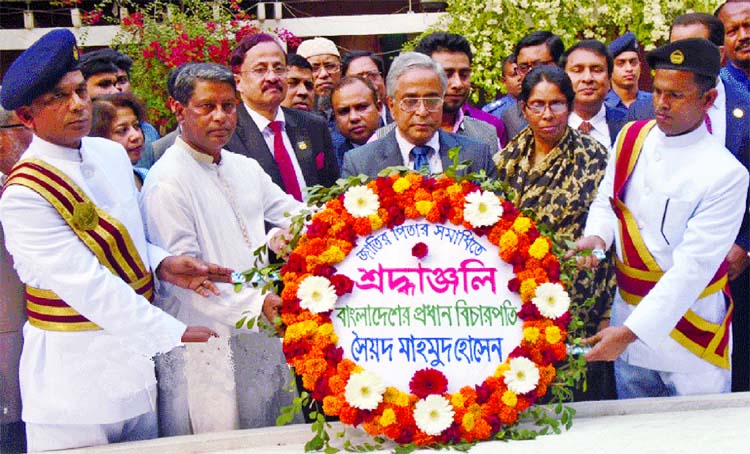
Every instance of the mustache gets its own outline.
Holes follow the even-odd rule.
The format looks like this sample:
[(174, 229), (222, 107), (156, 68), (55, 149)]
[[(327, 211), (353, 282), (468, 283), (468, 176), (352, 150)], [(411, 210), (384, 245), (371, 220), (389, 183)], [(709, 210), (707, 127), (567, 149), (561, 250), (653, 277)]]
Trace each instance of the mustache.
[(280, 91), (283, 91), (283, 87), (281, 83), (282, 82), (264, 82), (262, 86), (262, 90), (265, 91), (271, 89), (276, 89)]

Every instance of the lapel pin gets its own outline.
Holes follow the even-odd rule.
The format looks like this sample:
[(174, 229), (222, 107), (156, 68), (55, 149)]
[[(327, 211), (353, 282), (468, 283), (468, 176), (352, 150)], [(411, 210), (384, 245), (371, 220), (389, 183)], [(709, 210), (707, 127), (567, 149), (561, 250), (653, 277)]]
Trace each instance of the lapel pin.
[(302, 141), (298, 142), (297, 146), (300, 151), (305, 151), (308, 147), (307, 143), (305, 141)]
[(740, 119), (744, 117), (744, 112), (741, 108), (737, 107), (734, 109), (733, 109), (732, 113), (735, 118)]

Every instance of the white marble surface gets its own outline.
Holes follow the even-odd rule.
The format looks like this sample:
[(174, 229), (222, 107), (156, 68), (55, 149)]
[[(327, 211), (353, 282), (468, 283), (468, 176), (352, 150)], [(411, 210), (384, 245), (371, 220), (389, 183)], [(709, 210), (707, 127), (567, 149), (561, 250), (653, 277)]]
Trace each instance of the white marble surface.
[[(473, 454), (493, 454), (497, 453), (530, 454), (548, 453), (561, 454), (595, 454), (599, 453), (656, 454), (723, 454), (746, 453), (750, 451), (750, 393), (737, 393), (728, 395), (649, 399), (637, 399), (629, 401), (588, 402), (573, 404), (578, 412), (571, 430), (558, 435), (545, 436), (529, 441), (479, 443), (469, 452)], [(84, 453), (139, 453), (149, 454), (216, 453), (221, 452), (278, 454), (304, 452), (304, 445), (312, 436), (308, 425), (288, 426), (159, 439), (143, 442), (128, 443), (70, 451)], [(333, 433), (341, 430), (341, 425), (334, 425)], [(385, 448), (377, 453), (393, 452)]]

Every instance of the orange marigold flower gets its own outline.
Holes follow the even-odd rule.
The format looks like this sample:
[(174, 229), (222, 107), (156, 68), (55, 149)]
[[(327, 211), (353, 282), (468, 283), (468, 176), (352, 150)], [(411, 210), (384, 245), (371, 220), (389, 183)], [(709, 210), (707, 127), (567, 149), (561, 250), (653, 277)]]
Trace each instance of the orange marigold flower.
[(339, 415), (340, 412), (343, 405), (343, 399), (330, 395), (323, 398), (323, 410), (327, 415), (334, 416)]
[(417, 189), (416, 190), (414, 194), (414, 200), (417, 201), (430, 201), (432, 200), (432, 196), (430, 192), (425, 189), (421, 187)]
[(371, 221), (369, 217), (367, 218), (362, 217), (360, 218), (354, 218), (352, 223), (354, 231), (360, 236), (366, 236), (371, 234), (373, 230)]
[(507, 230), (500, 238), (499, 246), (501, 251), (507, 251), (512, 250), (516, 248), (518, 244), (518, 237), (515, 232), (511, 230)]
[(405, 207), (404, 208), (404, 213), (405, 217), (411, 219), (415, 219), (423, 217), (423, 216), (416, 207), (409, 205)]
[(521, 296), (522, 301), (526, 303), (530, 302), (535, 296), (535, 291), (537, 286), (538, 286), (537, 282), (533, 279), (527, 279), (522, 281), (519, 292)]

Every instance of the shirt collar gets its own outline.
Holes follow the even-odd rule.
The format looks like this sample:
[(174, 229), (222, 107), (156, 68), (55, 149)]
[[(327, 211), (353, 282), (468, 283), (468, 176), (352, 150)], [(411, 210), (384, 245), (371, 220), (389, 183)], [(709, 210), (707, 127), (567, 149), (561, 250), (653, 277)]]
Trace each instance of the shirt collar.
[(213, 157), (205, 153), (200, 152), (196, 150), (186, 142), (179, 136), (175, 140), (175, 144), (179, 147), (185, 151), (194, 159), (198, 162), (204, 165), (213, 166), (221, 164), (221, 163), (224, 160), (220, 159), (219, 164), (213, 164)]
[[(250, 106), (245, 103), (245, 106), (251, 118), (261, 132), (265, 132), (271, 122), (271, 121), (259, 113), (253, 110)], [(285, 118), (282, 108), (278, 107), (276, 117), (275, 115), (274, 121), (280, 121), (282, 124), (282, 128), (285, 124)]]
[[(396, 126), (395, 131), (396, 132), (395, 136), (405, 164), (409, 162), (409, 155), (411, 151), (415, 146), (414, 144), (410, 143), (407, 139), (403, 137), (399, 129)], [(423, 145), (431, 147), (438, 154), (440, 149), (439, 133), (437, 130), (434, 135)]]
[(721, 78), (717, 78), (717, 82), (716, 87), (718, 93), (716, 99), (710, 109), (715, 109), (722, 112), (725, 111), (726, 105), (726, 93), (724, 84)]
[(458, 110), (456, 116), (456, 120), (453, 126), (452, 131), (454, 133), (458, 133), (459, 130), (463, 130), (463, 122), (465, 115), (464, 111), (465, 107), (465, 106)]
[(653, 129), (657, 132), (657, 138), (660, 143), (667, 147), (677, 149), (693, 146), (701, 140), (708, 136), (709, 138), (711, 136), (706, 127), (698, 127), (690, 132), (676, 136), (666, 136), (662, 130), (657, 127)]
[[(30, 148), (34, 148), (36, 152), (50, 158), (69, 161), (82, 162), (81, 149), (70, 148), (49, 142), (41, 138), (35, 134), (29, 147)], [(81, 147), (85, 147), (83, 139)]]
[[(595, 129), (603, 131), (607, 126), (606, 119), (606, 108), (603, 102), (600, 109), (591, 119), (587, 120), (592, 126)], [(584, 120), (574, 111), (572, 111), (569, 117), (568, 125), (576, 130), (581, 124)]]

